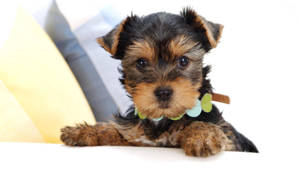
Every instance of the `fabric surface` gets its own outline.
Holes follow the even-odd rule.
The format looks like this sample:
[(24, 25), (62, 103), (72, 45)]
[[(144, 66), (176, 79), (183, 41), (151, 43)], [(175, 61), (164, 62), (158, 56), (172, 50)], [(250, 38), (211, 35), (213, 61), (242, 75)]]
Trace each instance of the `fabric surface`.
[(0, 141), (11, 141), (15, 142), (19, 141), (24, 142), (42, 142), (44, 141), (42, 136), (28, 115), (23, 109), (11, 92), (7, 89), (3, 82), (0, 79)]
[[(0, 78), (28, 115), (34, 124), (38, 129), (46, 142), (53, 143), (60, 143), (59, 137), (61, 128), (67, 125), (74, 125), (85, 121), (91, 124), (96, 123), (91, 110), (77, 82), (65, 61), (53, 43), (47, 35), (27, 12), (20, 8), (17, 13), (14, 26), (8, 39), (0, 50)], [(17, 120), (22, 117), (14, 117)]]
[[(261, 168), (262, 166), (261, 161), (265, 164), (264, 168), (273, 168), (274, 162), (269, 154), (263, 153), (224, 152), (217, 155), (205, 158), (194, 157), (186, 156), (183, 150), (179, 148), (147, 147), (121, 146), (100, 146), (75, 148), (54, 144), (39, 144), (17, 143), (0, 143), (0, 151), (1, 167), (4, 169), (18, 169), (22, 168), (29, 169), (81, 169), (98, 168), (97, 166), (102, 165), (99, 168), (117, 168), (144, 169), (159, 169), (163, 167), (165, 168), (180, 169), (197, 169), (201, 168), (208, 169), (218, 169), (222, 168), (239, 169), (241, 168), (246, 169)], [(291, 164), (290, 158), (280, 158), (285, 161), (276, 160), (282, 163), (282, 168), (286, 167), (291, 168), (298, 168), (297, 163)], [(298, 156), (292, 156), (297, 161)]]
[(108, 92), (100, 76), (96, 70), (88, 55), (84, 50), (79, 43), (77, 39), (71, 30), (66, 20), (58, 8), (56, 3), (57, 2), (53, 1), (45, 21), (45, 29), (48, 34), (54, 42), (61, 53), (70, 67), (81, 87), (88, 101), (95, 116), (97, 121), (107, 121), (113, 119), (112, 114), (118, 112), (118, 108), (114, 101)]

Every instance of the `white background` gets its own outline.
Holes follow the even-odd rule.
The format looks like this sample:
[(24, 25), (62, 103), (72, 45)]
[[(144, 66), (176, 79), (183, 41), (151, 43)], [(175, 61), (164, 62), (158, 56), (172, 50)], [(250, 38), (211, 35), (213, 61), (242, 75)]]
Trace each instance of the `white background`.
[[(103, 163), (126, 168), (125, 166), (132, 165), (133, 168), (158, 167), (162, 165), (169, 165), (176, 168), (184, 165), (197, 167), (206, 166), (232, 168), (274, 167), (299, 168), (299, 145), (300, 141), (299, 130), (300, 85), (299, 81), (300, 67), (300, 47), (299, 43), (300, 37), (300, 1), (294, 0), (269, 0), (250, 0), (246, 1), (238, 0), (193, 0), (178, 1), (172, 0), (123, 1), (81, 0), (62, 0), (58, 2), (66, 12), (67, 17), (71, 22), (73, 30), (98, 12), (101, 7), (113, 6), (121, 15), (128, 16), (132, 10), (134, 14), (144, 15), (154, 12), (163, 11), (178, 13), (183, 6), (191, 6), (200, 14), (209, 20), (220, 23), (225, 26), (221, 40), (217, 48), (212, 50), (206, 57), (205, 62), (213, 66), (210, 76), (216, 92), (230, 95), (232, 103), (228, 106), (220, 105), (221, 110), (223, 110), (225, 119), (230, 122), (242, 133), (252, 140), (260, 150), (260, 154), (234, 153), (224, 153), (219, 156), (203, 160), (189, 159), (181, 155), (182, 151), (172, 150), (107, 148), (85, 149), (64, 149), (64, 147), (52, 145), (44, 152), (42, 146), (28, 146), (12, 145), (4, 146), (0, 144), (0, 161), (4, 160), (4, 164), (16, 166), (24, 154), (28, 166), (34, 164), (55, 166), (57, 160), (60, 166), (71, 166), (92, 165), (102, 169), (101, 162), (104, 158)], [(29, 0), (20, 2), (24, 7), (33, 13), (38, 9), (36, 5), (46, 4), (46, 1)], [(12, 8), (8, 8), (11, 4), (1, 0), (0, 7), (1, 13), (0, 22), (8, 18), (4, 13), (9, 13)], [(0, 25), (2, 41), (4, 36), (3, 32), (8, 30), (7, 25)], [(71, 164), (71, 158), (75, 159), (75, 163)], [(156, 165), (147, 163), (155, 162)], [(37, 160), (27, 160), (32, 158)]]

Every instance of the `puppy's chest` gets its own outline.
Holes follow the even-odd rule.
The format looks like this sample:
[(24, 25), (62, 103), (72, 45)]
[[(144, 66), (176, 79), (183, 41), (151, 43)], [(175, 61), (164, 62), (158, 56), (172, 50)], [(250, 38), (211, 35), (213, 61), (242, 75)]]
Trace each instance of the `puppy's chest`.
[(157, 146), (174, 147), (178, 147), (180, 142), (180, 140), (184, 126), (180, 124), (176, 125), (172, 125), (169, 129), (163, 132), (156, 138), (150, 138), (145, 132), (144, 126), (140, 123), (136, 125), (131, 127), (124, 127), (120, 126), (119, 125), (118, 130), (120, 133), (126, 140), (134, 145), (143, 146)]

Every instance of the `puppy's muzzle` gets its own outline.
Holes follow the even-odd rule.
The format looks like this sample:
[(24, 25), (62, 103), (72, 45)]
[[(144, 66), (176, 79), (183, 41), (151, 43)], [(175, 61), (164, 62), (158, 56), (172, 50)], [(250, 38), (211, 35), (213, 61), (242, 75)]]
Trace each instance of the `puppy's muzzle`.
[(159, 101), (165, 102), (170, 100), (173, 94), (173, 90), (169, 87), (158, 87), (154, 92), (154, 94), (158, 100)]

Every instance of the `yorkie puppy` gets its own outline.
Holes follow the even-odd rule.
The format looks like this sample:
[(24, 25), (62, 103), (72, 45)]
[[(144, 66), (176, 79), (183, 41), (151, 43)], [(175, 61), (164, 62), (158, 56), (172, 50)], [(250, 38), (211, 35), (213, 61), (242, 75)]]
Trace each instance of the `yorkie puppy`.
[(232, 125), (225, 121), (216, 106), (211, 104), (211, 101), (229, 102), (227, 97), (213, 93), (210, 80), (206, 77), (210, 70), (210, 66), (203, 66), (203, 58), (205, 53), (216, 47), (221, 35), (223, 26), (209, 21), (199, 15), (194, 10), (186, 8), (178, 15), (162, 12), (153, 14), (143, 17), (139, 17), (135, 15), (129, 16), (106, 35), (98, 39), (98, 43), (116, 59), (121, 59), (122, 68), (120, 71), (122, 75), (121, 81), (135, 105), (128, 109), (127, 116), (117, 115), (115, 122), (101, 123), (94, 125), (83, 124), (72, 127), (66, 127), (62, 129), (61, 140), (68, 146), (96, 146), (105, 145), (173, 147), (182, 148), (187, 155), (205, 157), (216, 154), (224, 150), (229, 151), (236, 151), (259, 152), (254, 144), (240, 133), (236, 131)]

